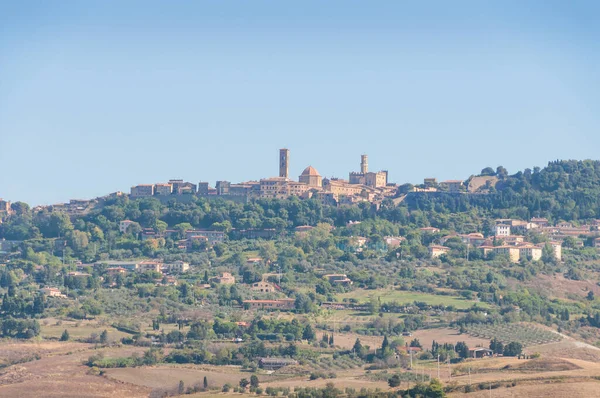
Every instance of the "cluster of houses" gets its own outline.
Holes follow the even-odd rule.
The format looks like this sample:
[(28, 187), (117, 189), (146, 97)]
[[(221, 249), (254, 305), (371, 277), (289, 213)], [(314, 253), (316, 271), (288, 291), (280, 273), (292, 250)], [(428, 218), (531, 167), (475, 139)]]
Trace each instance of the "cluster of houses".
[(304, 198), (316, 198), (325, 204), (334, 205), (349, 205), (360, 202), (380, 203), (385, 197), (393, 196), (397, 190), (397, 185), (388, 182), (388, 172), (384, 170), (375, 172), (369, 171), (367, 155), (361, 155), (360, 171), (350, 172), (347, 179), (335, 178), (323, 178), (313, 166), (306, 167), (296, 182), (289, 176), (289, 150), (283, 147), (279, 152), (279, 172), (277, 176), (259, 179), (259, 181), (249, 181), (238, 183), (232, 183), (228, 181), (217, 181), (214, 188), (209, 186), (207, 182), (192, 183), (181, 180), (170, 180), (166, 183), (142, 184), (131, 187), (130, 198), (154, 197), (162, 201), (175, 197), (184, 201), (196, 196), (209, 198), (214, 197), (245, 202), (253, 198), (277, 198), (281, 199), (293, 196)]
[[(224, 242), (225, 238), (225, 232), (221, 231), (204, 229), (191, 229), (183, 232), (185, 236), (184, 239), (177, 240), (178, 249), (191, 250), (195, 243), (204, 243), (211, 245)], [(171, 237), (178, 233), (178, 231), (170, 229), (160, 232), (152, 228), (143, 228), (140, 233), (140, 237), (142, 241), (154, 239)], [(129, 233), (133, 225), (140, 225), (135, 222), (130, 220), (124, 220), (119, 223), (119, 231), (124, 234)]]
[[(176, 261), (168, 263), (164, 263), (159, 260), (128, 260), (120, 261), (107, 260), (98, 262), (92, 265), (97, 266), (104, 265), (108, 274), (112, 275), (121, 274), (125, 274), (128, 272), (146, 272), (151, 271), (163, 274), (175, 274), (184, 273), (188, 271), (190, 267), (189, 263), (182, 261)], [(78, 268), (82, 268), (86, 266), (86, 264), (78, 264)]]
[[(475, 247), (483, 250), (484, 256), (488, 257), (490, 254), (507, 256), (511, 262), (518, 262), (522, 259), (527, 259), (535, 261), (542, 259), (544, 244), (534, 244), (525, 240), (524, 233), (534, 229), (537, 233), (548, 235), (551, 239), (549, 243), (553, 250), (554, 256), (558, 261), (562, 261), (562, 240), (567, 236), (576, 236), (594, 234), (592, 226), (574, 227), (568, 223), (560, 224), (554, 227), (549, 227), (546, 219), (534, 218), (529, 222), (520, 220), (508, 219), (497, 219), (494, 231), (494, 236), (486, 237), (482, 233), (459, 234), (451, 234), (441, 238), (438, 245), (430, 245), (429, 251), (432, 258), (436, 258), (449, 253), (451, 249), (443, 245), (451, 238), (458, 238), (468, 247)], [(425, 232), (434, 233), (439, 232), (438, 228), (428, 227), (420, 229)]]

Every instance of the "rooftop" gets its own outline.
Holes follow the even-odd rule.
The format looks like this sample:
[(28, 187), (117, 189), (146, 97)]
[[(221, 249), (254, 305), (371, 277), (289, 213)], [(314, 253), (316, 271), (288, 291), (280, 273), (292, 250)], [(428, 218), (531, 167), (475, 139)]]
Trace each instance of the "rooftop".
[(301, 175), (304, 176), (320, 176), (320, 175), (316, 169), (311, 166), (307, 166), (309, 167), (305, 168)]

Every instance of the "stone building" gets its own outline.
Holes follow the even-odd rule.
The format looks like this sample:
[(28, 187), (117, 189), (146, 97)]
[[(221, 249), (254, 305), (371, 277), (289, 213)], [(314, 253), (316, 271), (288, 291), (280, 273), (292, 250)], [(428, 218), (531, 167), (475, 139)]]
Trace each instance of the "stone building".
[(299, 177), (299, 182), (308, 185), (309, 187), (322, 188), (322, 178), (316, 169), (309, 165), (302, 173)]

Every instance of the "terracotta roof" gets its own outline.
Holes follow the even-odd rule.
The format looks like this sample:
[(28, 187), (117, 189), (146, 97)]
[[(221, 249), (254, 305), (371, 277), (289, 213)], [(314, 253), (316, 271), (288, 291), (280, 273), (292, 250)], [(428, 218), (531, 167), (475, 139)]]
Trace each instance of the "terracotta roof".
[(302, 173), (301, 175), (304, 176), (320, 176), (320, 175), (316, 169), (311, 166), (308, 166)]

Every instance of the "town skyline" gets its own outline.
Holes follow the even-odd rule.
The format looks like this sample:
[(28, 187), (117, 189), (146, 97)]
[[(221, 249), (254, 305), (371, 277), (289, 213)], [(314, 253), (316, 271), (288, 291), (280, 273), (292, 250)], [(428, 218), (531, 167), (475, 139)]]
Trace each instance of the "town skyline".
[(503, 165), (509, 172), (547, 163), (548, 159), (594, 159), (600, 143), (598, 105), (598, 28), (588, 16), (594, 14), (597, 4), (511, 4), (500, 7), (487, 2), (463, 8), (439, 1), (434, 7), (385, 1), (379, 5), (303, 2), (303, 7), (284, 4), (189, 4), (178, 7), (134, 1), (120, 7), (99, 3), (90, 14), (84, 6), (16, 3), (4, 8), (0, 22), (7, 29), (0, 39), (4, 88), (0, 94), (0, 160), (14, 172), (0, 173), (0, 196), (37, 204), (61, 202), (73, 197), (92, 197), (147, 181), (173, 178), (242, 181), (266, 175), (271, 170), (272, 148), (289, 147), (295, 152), (291, 175), (298, 175), (310, 163), (324, 176), (342, 176), (355, 167), (357, 155), (369, 153), (373, 169), (388, 168), (392, 182), (416, 182), (435, 174), (439, 179), (464, 178), (482, 167)]
[[(219, 183), (223, 182), (235, 185), (241, 185), (251, 183), (259, 183), (264, 180), (281, 177), (281, 166), (278, 170), (274, 163), (276, 159), (271, 159), (271, 170), (264, 175), (236, 181), (217, 177), (217, 178), (211, 181), (207, 179), (199, 178), (180, 178), (180, 175), (173, 177), (158, 179), (154, 179), (132, 184), (122, 189), (108, 189), (107, 191), (85, 196), (80, 195), (62, 196), (60, 200), (52, 202), (46, 202), (42, 203), (34, 201), (21, 200), (18, 198), (13, 198), (0, 192), (0, 201), (5, 201), (8, 203), (21, 201), (29, 204), (33, 206), (50, 206), (63, 203), (67, 204), (70, 202), (87, 201), (108, 196), (114, 194), (125, 194), (129, 195), (134, 187), (149, 185), (156, 186), (177, 184), (178, 181), (188, 184), (194, 184), (194, 194), (196, 194), (202, 184), (206, 184), (212, 195), (218, 190)], [(436, 184), (446, 182), (466, 181), (471, 177), (479, 174), (483, 168), (491, 167), (496, 171), (496, 167), (505, 167), (502, 165), (494, 166), (488, 165), (479, 170), (474, 170), (469, 174), (465, 176), (456, 176), (448, 179), (440, 178), (436, 175), (425, 176), (419, 181), (397, 181), (389, 178), (390, 173), (393, 177), (394, 173), (387, 168), (377, 169), (386, 173), (385, 180), (385, 185), (389, 184), (391, 188), (386, 196), (393, 196), (401, 185), (408, 184), (416, 186), (427, 185), (427, 180), (435, 180)], [(295, 157), (291, 152), (289, 148), (281, 148), (276, 150), (280, 153), (280, 162), (281, 160), (281, 151), (288, 151), (287, 178), (294, 183), (302, 180), (302, 173), (310, 168), (314, 168), (317, 172), (321, 168), (313, 165), (317, 163), (302, 165), (295, 161)], [(354, 167), (344, 173), (337, 175), (326, 175), (319, 173), (319, 177), (325, 181), (334, 180), (340, 180), (348, 183), (352, 178), (352, 174), (357, 174), (363, 171), (363, 161), (368, 161), (366, 167), (369, 168), (368, 164), (371, 162), (371, 158), (365, 152), (360, 154), (360, 163), (355, 155), (355, 163)], [(518, 170), (508, 170), (509, 174), (513, 174), (519, 171), (523, 171), (528, 168), (542, 167), (555, 160), (549, 160), (546, 164), (533, 166)], [(374, 164), (379, 165), (386, 162), (376, 158)], [(176, 191), (171, 188), (171, 193), (176, 194)], [(249, 196), (249, 198), (256, 198), (260, 196)], [(446, 173), (441, 173), (438, 175), (449, 175)], [(304, 171), (295, 173), (299, 169)], [(371, 172), (375, 168), (370, 168)], [(155, 195), (154, 191), (151, 196)], [(320, 181), (318, 185), (322, 185)]]

